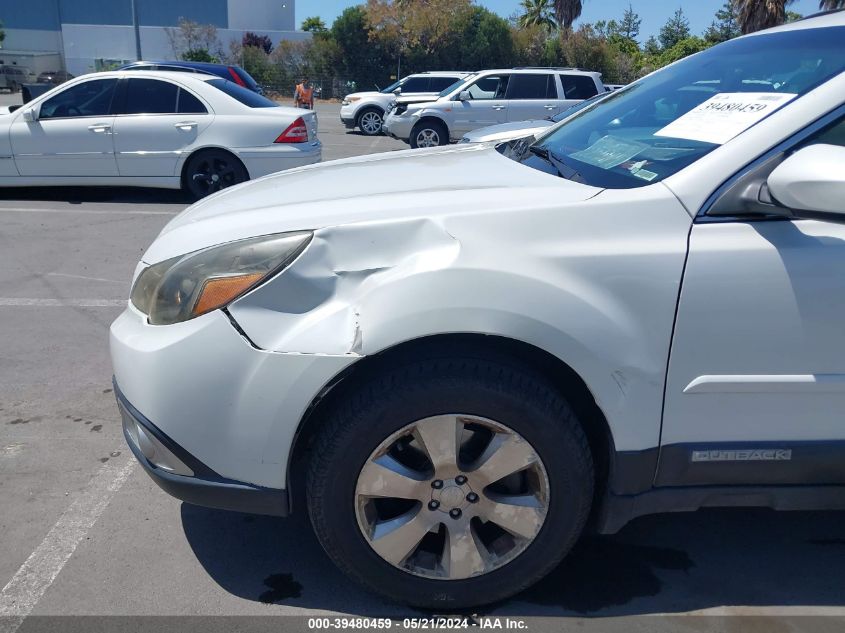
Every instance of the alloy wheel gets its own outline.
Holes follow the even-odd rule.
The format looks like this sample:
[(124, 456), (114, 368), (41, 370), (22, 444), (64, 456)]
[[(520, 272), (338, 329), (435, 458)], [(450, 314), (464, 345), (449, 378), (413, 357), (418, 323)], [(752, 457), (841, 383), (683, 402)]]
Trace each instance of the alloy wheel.
[(192, 190), (199, 196), (205, 196), (231, 186), (240, 182), (237, 164), (220, 156), (209, 156), (198, 161), (194, 167), (193, 173), (189, 175)]
[(419, 148), (435, 147), (440, 145), (440, 136), (437, 130), (426, 128), (419, 131), (416, 138), (416, 143)]
[(374, 111), (368, 111), (361, 115), (359, 125), (363, 132), (368, 135), (376, 135), (380, 133), (382, 128), (382, 116)]
[(358, 526), (369, 545), (383, 560), (408, 573), (433, 579), (456, 580), (486, 574), (500, 568), (518, 556), (534, 541), (545, 521), (549, 500), (548, 476), (540, 457), (529, 443), (513, 430), (493, 420), (469, 415), (454, 414), (429, 417), (407, 425), (383, 441), (368, 458), (357, 479), (355, 504)]

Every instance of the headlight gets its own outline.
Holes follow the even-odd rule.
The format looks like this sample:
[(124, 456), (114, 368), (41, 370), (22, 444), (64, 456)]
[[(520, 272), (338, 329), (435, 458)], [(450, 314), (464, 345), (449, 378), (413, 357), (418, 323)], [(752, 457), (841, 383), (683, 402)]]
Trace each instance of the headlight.
[(345, 97), (342, 102), (342, 105), (348, 105), (355, 102), (359, 101), (362, 97)]
[(312, 232), (292, 232), (247, 239), (205, 249), (167, 260), (146, 268), (140, 275), (131, 292), (131, 301), (136, 308), (148, 316), (149, 324), (166, 325), (185, 321), (225, 306), (287, 267), (304, 249), (311, 240)]

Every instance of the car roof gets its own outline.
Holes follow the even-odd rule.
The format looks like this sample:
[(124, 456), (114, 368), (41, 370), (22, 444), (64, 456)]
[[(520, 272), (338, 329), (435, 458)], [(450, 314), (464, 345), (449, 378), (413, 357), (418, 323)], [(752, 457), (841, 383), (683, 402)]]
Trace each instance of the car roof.
[(444, 75), (448, 76), (457, 75), (467, 75), (472, 74), (476, 71), (422, 71), (424, 72), (410, 74), (409, 77), (426, 76), (440, 76)]
[(140, 74), (136, 71), (126, 70), (115, 70), (92, 73), (79, 77), (86, 79), (115, 77), (113, 78), (143, 78), (148, 79), (153, 78), (177, 80), (184, 83), (197, 82), (203, 83), (222, 78), (216, 75), (206, 74), (196, 74), (177, 71), (147, 71)]
[(176, 60), (141, 60), (124, 65), (122, 68), (127, 68), (142, 65), (166, 65), (199, 69), (225, 69), (229, 67), (229, 64), (206, 62), (199, 62)]
[(516, 68), (509, 68), (493, 69), (480, 71), (475, 74), (493, 74), (498, 73), (521, 74), (528, 74), (540, 72), (545, 72), (567, 74), (590, 76), (600, 76), (601, 72), (574, 68), (554, 67), (518, 67)]

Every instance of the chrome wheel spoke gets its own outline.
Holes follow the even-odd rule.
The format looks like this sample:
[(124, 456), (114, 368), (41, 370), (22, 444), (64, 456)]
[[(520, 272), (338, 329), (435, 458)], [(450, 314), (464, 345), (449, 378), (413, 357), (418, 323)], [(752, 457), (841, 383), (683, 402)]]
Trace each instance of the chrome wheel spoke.
[(424, 510), (416, 509), (408, 513), (376, 525), (370, 543), (374, 550), (387, 561), (399, 566), (413, 553), (423, 538), (431, 529), (436, 524)]
[(447, 476), (458, 470), (457, 458), (460, 436), (463, 426), (456, 416), (444, 415), (426, 419), (423, 423), (417, 425), (415, 429), (415, 436), (422, 445), (428, 456), (439, 478)]
[(469, 520), (463, 520), (459, 522), (446, 523), (448, 538), (446, 542), (443, 558), (443, 567), (449, 579), (460, 579), (483, 573), (486, 567), (485, 556), (481, 553), (484, 546), (479, 543), (473, 531)]
[(430, 490), (429, 486), (418, 478), (418, 474), (408, 468), (389, 455), (384, 455), (374, 460), (368, 461), (363, 468), (358, 481), (358, 493), (365, 496), (408, 499), (421, 499)]
[(514, 434), (497, 433), (492, 439), (487, 448), (477, 461), (472, 473), (474, 482), (483, 488), (509, 475), (520, 471), (538, 461), (538, 457), (528, 442)]
[(528, 539), (533, 539), (544, 522), (546, 511), (537, 499), (531, 495), (525, 495), (516, 497), (503, 497), (495, 499), (485, 498), (480, 502), (477, 512), (478, 516), (497, 525), (516, 536)]

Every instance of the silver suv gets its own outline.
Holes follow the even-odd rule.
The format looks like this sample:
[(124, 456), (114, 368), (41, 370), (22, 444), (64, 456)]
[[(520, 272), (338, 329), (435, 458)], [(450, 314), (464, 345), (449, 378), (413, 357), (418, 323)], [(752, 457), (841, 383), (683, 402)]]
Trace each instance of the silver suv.
[(359, 128), (364, 135), (371, 136), (381, 134), (384, 115), (389, 105), (396, 99), (397, 94), (408, 96), (436, 98), (444, 90), (472, 74), (468, 72), (456, 71), (436, 71), (415, 74), (407, 76), (379, 91), (351, 93), (343, 99), (340, 117), (343, 124), (350, 129)]
[(384, 131), (393, 137), (405, 141), (415, 148), (443, 145), (459, 140), (466, 133), (479, 128), (503, 123), (545, 118), (556, 114), (584, 100), (606, 91), (600, 73), (568, 68), (552, 68), (523, 67), (511, 69), (482, 71), (468, 78), (461, 84), (447, 88), (435, 100), (423, 97), (398, 97), (384, 120)]

